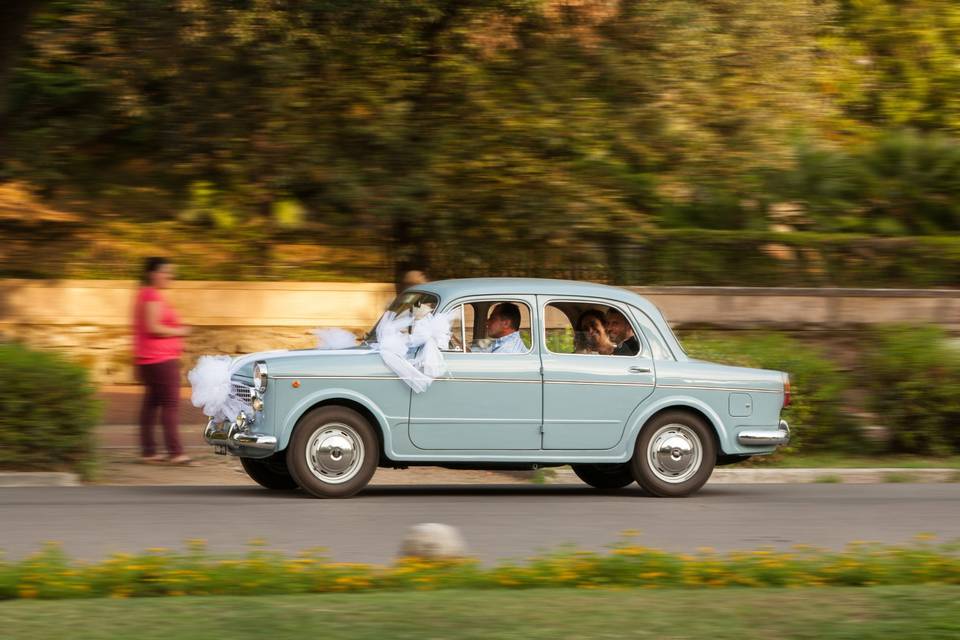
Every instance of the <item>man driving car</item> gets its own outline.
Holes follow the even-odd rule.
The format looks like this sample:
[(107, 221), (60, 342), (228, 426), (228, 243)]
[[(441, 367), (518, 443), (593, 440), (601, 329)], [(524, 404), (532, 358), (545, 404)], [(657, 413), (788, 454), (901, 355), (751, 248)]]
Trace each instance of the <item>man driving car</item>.
[(495, 340), (487, 346), (474, 348), (473, 352), (502, 353), (525, 353), (527, 349), (521, 338), (519, 331), (521, 320), (521, 314), (519, 308), (516, 304), (507, 302), (496, 305), (486, 321), (486, 336)]

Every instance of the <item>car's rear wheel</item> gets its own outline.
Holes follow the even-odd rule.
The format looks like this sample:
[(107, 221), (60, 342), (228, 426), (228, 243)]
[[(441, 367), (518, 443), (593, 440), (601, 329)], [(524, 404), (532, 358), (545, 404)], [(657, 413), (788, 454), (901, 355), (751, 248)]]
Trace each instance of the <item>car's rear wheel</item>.
[(364, 417), (352, 409), (340, 406), (326, 406), (310, 412), (300, 420), (294, 431), (287, 454), (287, 465), (293, 477), (301, 488), (317, 497), (348, 497), (355, 494), (367, 485), (376, 470), (379, 458), (379, 442), (375, 430)]
[(683, 411), (668, 411), (658, 416), (644, 426), (637, 441), (633, 458), (630, 463), (632, 473), (642, 488), (653, 495), (661, 497), (683, 497), (694, 493), (704, 485), (712, 473), (716, 460), (717, 446), (712, 428), (696, 415)]
[(299, 487), (287, 469), (284, 456), (271, 456), (270, 458), (262, 459), (240, 458), (241, 464), (244, 470), (250, 478), (263, 487), (274, 490), (292, 490)]
[(574, 473), (585, 483), (595, 488), (608, 490), (624, 488), (635, 481), (630, 466), (626, 464), (580, 464), (572, 466)]

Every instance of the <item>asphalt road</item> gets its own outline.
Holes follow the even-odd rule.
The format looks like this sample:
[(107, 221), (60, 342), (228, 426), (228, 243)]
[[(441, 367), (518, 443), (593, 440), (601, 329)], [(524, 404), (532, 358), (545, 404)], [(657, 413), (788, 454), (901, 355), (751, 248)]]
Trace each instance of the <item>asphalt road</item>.
[(39, 548), (43, 541), (60, 541), (69, 555), (94, 561), (116, 551), (140, 551), (156, 546), (179, 547), (189, 538), (204, 538), (213, 552), (243, 551), (252, 538), (266, 539), (270, 548), (292, 552), (323, 545), (337, 561), (388, 562), (396, 553), (406, 528), (420, 522), (442, 522), (460, 528), (473, 554), (486, 561), (523, 557), (565, 544), (596, 550), (616, 541), (624, 530), (640, 531), (639, 544), (677, 551), (693, 551), (705, 545), (721, 550), (789, 547), (797, 543), (837, 549), (854, 540), (907, 543), (918, 533), (930, 532), (943, 541), (960, 539), (960, 484), (880, 484), (872, 485), (804, 484), (780, 485), (743, 484), (739, 485), (709, 485), (691, 499), (658, 499), (647, 497), (638, 488), (607, 495), (579, 485), (515, 486), (375, 486), (350, 500), (315, 500), (298, 493), (274, 493), (255, 487), (101, 487), (0, 489), (0, 546), (10, 558), (19, 558)]

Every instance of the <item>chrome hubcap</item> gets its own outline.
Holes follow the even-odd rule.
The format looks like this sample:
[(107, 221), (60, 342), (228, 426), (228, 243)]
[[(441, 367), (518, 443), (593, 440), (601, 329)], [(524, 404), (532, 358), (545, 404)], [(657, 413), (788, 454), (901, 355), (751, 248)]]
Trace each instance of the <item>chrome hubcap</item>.
[(648, 460), (651, 470), (657, 478), (669, 483), (680, 483), (686, 481), (698, 471), (702, 462), (702, 448), (699, 437), (694, 431), (685, 425), (677, 424), (669, 424), (658, 429), (650, 440), (647, 453)]
[(361, 437), (352, 427), (341, 423), (332, 423), (323, 426), (312, 435), (307, 444), (305, 453), (308, 466), (316, 477), (327, 483), (336, 484), (347, 482), (357, 474), (364, 459), (364, 449)]

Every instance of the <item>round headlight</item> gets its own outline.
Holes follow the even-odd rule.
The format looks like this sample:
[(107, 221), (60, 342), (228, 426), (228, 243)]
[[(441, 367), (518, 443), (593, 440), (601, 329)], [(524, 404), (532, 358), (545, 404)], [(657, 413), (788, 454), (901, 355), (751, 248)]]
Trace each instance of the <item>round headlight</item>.
[(259, 392), (264, 392), (267, 386), (267, 368), (265, 362), (257, 362), (254, 367), (253, 372), (253, 378), (255, 389)]

